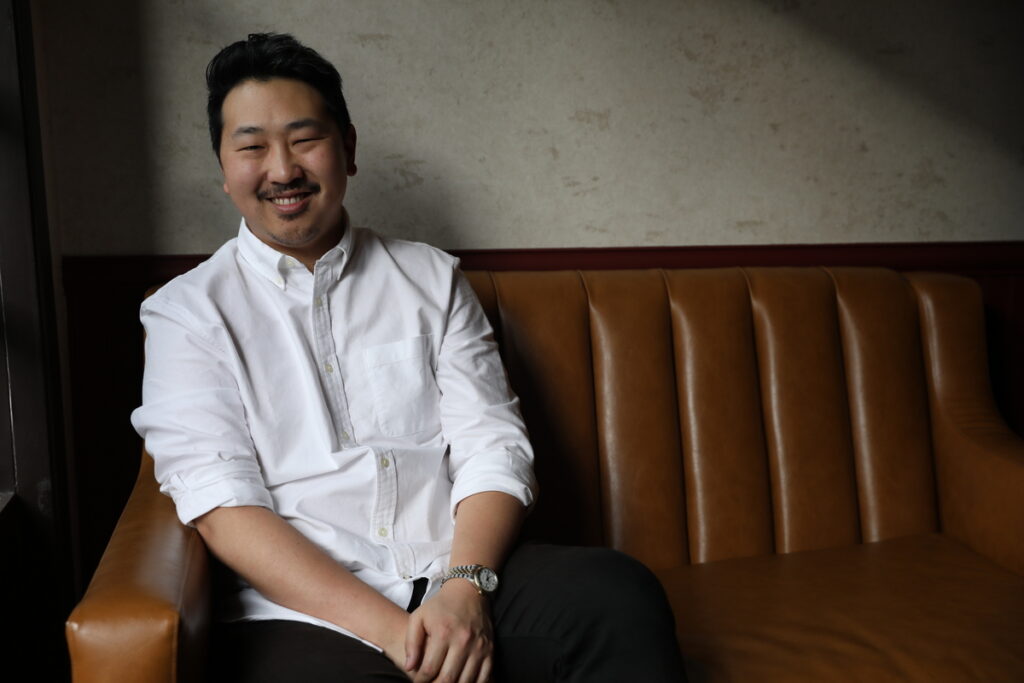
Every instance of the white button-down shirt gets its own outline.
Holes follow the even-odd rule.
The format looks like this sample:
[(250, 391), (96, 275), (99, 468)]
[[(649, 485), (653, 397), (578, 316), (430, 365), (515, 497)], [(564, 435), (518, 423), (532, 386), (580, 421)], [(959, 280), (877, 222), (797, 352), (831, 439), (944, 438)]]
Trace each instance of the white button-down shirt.
[[(197, 268), (171, 281), (143, 303), (140, 316), (147, 332), (143, 403), (131, 417), (153, 458), (161, 490), (173, 497), (180, 520), (187, 524), (216, 507), (257, 505), (272, 509), (366, 583), (403, 608), (410, 601), (413, 579), (426, 576), (432, 596), (449, 561), (455, 507), (465, 497), (484, 491), (501, 491), (531, 506), (536, 492), (531, 448), (486, 319), (455, 258), (422, 244), (382, 239), (366, 229), (347, 228), (340, 243), (317, 262), (313, 272), (254, 237), (243, 222), (238, 235)], [(225, 619), (293, 619), (345, 630), (271, 602), (250, 587), (242, 586)]]

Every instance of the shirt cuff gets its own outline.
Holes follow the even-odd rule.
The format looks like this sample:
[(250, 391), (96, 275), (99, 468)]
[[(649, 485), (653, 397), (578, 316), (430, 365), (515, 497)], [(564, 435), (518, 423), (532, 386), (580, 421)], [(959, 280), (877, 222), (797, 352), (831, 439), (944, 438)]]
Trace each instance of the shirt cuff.
[(474, 453), (455, 478), (451, 494), (450, 516), (454, 522), (457, 505), (467, 497), (487, 491), (495, 491), (507, 494), (518, 500), (524, 507), (531, 508), (535, 501), (538, 489), (531, 461), (524, 455), (510, 449)]
[(175, 474), (160, 488), (162, 492), (171, 496), (175, 504), (179, 521), (188, 526), (194, 526), (195, 520), (215, 508), (224, 507), (258, 506), (274, 510), (273, 501), (258, 472), (254, 473), (246, 471), (196, 485), (191, 485), (179, 475)]

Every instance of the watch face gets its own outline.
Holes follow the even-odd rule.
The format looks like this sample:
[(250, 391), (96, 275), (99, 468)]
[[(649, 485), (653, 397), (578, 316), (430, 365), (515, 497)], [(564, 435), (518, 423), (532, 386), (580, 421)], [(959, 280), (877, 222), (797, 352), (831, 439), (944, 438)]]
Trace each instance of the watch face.
[(498, 578), (495, 572), (488, 568), (485, 567), (480, 569), (478, 577), (482, 590), (488, 593), (495, 591), (498, 586)]

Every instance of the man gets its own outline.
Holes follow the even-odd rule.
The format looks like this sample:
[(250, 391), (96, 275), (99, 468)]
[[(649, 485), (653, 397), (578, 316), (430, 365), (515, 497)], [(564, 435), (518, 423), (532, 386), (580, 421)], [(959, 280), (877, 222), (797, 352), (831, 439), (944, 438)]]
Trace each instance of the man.
[(148, 344), (142, 406), (131, 417), (154, 459), (161, 490), (173, 497), (181, 521), (196, 527), (213, 553), (240, 578), (225, 600), (214, 645), (215, 679), (312, 681), (403, 680), (428, 681), (547, 680), (679, 680), (682, 675), (670, 614), (657, 581), (637, 562), (609, 550), (527, 546), (511, 552), (522, 518), (536, 496), (531, 449), (487, 322), (454, 257), (424, 245), (385, 239), (351, 226), (343, 204), (348, 178), (356, 174), (356, 140), (335, 67), (288, 35), (255, 34), (220, 51), (207, 68), (210, 135), (223, 172), (225, 191), (243, 216), (239, 233), (199, 267), (169, 283), (141, 306)]

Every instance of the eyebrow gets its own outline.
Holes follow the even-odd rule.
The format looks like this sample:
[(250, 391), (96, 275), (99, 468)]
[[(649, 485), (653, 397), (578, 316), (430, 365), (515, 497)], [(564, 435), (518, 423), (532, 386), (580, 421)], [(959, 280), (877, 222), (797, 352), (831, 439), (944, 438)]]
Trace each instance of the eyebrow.
[[(323, 129), (323, 124), (320, 120), (313, 118), (305, 118), (290, 122), (284, 126), (286, 131), (292, 131), (304, 128), (311, 127), (319, 129)], [(231, 135), (232, 139), (247, 135), (259, 134), (265, 132), (264, 128), (257, 126), (239, 126)]]

